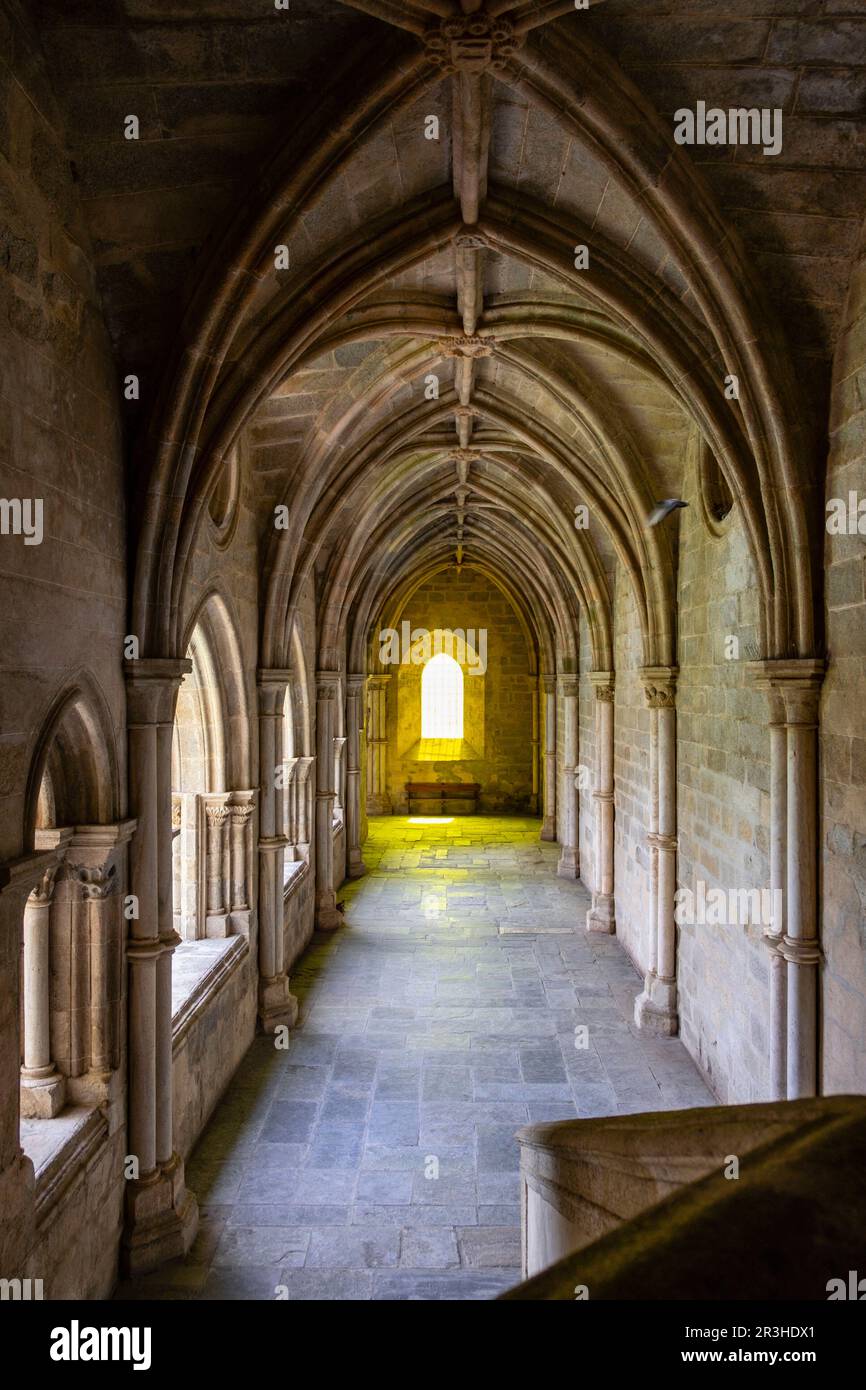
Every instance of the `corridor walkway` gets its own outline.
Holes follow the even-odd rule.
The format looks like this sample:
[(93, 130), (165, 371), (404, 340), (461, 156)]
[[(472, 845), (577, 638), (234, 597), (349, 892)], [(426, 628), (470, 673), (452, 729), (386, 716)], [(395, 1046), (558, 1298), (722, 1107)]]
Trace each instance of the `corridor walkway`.
[[(535, 819), (473, 817), (434, 821), (374, 818), (364, 852), (369, 874), (341, 890), (346, 925), (334, 934), (317, 936), (291, 978), (301, 1002), (300, 1025), (287, 1052), (275, 1050), (272, 1039), (256, 1040), (187, 1168), (189, 1182), (202, 1204), (202, 1229), (189, 1257), (120, 1292), (121, 1297), (225, 1298), (288, 1299), (486, 1299), (519, 1280), (518, 1148), (514, 1132), (527, 1122), (713, 1103), (711, 1096), (679, 1041), (639, 1039), (630, 1022), (640, 980), (615, 939), (589, 936), (583, 928), (588, 901), (584, 887), (555, 877), (559, 846), (540, 842)], [(589, 1026), (589, 1048), (575, 1047), (577, 1024)]]

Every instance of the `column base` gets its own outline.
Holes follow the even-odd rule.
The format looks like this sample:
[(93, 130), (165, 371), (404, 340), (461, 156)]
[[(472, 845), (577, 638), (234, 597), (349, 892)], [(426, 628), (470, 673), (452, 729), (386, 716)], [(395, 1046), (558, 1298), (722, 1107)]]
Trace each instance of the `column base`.
[(66, 1089), (65, 1078), (52, 1066), (45, 1075), (39, 1075), (40, 1068), (28, 1074), (22, 1067), (20, 1082), (20, 1113), (23, 1118), (55, 1118), (63, 1108), (66, 1098)]
[(317, 905), (316, 916), (316, 929), (322, 931), (332, 931), (342, 926), (344, 922), (343, 916), (337, 911), (335, 898), (331, 896)]
[(387, 815), (392, 813), (392, 806), (390, 796), (377, 796), (368, 797), (367, 804), (367, 815)]
[(349, 850), (347, 864), (347, 877), (350, 879), (356, 879), (365, 875), (367, 870), (360, 850)]
[(288, 974), (284, 974), (271, 978), (260, 978), (259, 983), (258, 1016), (260, 1025), (264, 1034), (273, 1034), (279, 1026), (293, 1028), (297, 1021), (299, 1007), (297, 998), (291, 994)]
[(73, 1104), (102, 1105), (110, 1108), (117, 1106), (125, 1101), (122, 1072), (118, 1068), (111, 1071), (103, 1071), (91, 1070), (67, 1081), (67, 1100)]
[(557, 869), (557, 876), (571, 880), (577, 880), (580, 876), (579, 853), (575, 848), (565, 846), (562, 850)]
[(183, 1161), (177, 1153), (150, 1177), (129, 1182), (126, 1194), (126, 1225), (122, 1248), (122, 1264), (125, 1275), (134, 1277), (147, 1273), (169, 1260), (181, 1257), (188, 1253), (198, 1229), (198, 1206), (195, 1196), (185, 1186)]
[(587, 913), (586, 924), (587, 931), (603, 934), (615, 934), (616, 928), (614, 898), (610, 895), (598, 894), (594, 896), (592, 906)]
[(554, 821), (552, 817), (544, 817), (540, 834), (540, 839), (547, 841), (555, 841), (556, 837)]
[(645, 978), (644, 990), (635, 1000), (635, 1024), (641, 1031), (654, 1036), (676, 1036), (678, 1032), (678, 1014), (676, 1004), (676, 980), (662, 980), (651, 971)]

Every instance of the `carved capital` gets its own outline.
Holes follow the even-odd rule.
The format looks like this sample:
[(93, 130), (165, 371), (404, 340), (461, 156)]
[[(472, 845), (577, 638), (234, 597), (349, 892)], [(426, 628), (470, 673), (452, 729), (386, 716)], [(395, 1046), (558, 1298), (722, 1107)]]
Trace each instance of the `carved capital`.
[(649, 707), (654, 709), (671, 708), (675, 706), (675, 691), (673, 687), (661, 687), (646, 685), (645, 690), (646, 703)]
[(675, 707), (676, 684), (679, 671), (677, 667), (669, 666), (642, 667), (639, 674), (644, 686), (648, 707), (658, 709)]
[(821, 686), (826, 672), (826, 664), (823, 658), (792, 658), (766, 660), (747, 663), (746, 674), (758, 688), (769, 694), (773, 722), (812, 728), (817, 725)]
[(515, 32), (512, 24), (505, 17), (491, 17), (477, 11), (470, 15), (461, 15), (445, 19), (428, 29), (424, 38), (426, 58), (439, 69), (443, 76), (455, 72), (479, 75), (489, 71), (498, 72), (505, 68), (519, 48), (522, 40)]
[(28, 900), (38, 904), (46, 905), (50, 903), (54, 892), (56, 877), (60, 863), (55, 862), (44, 869), (37, 883), (31, 891)]
[(257, 684), (259, 704), (260, 715), (282, 716), (287, 691), (290, 687), (293, 673), (289, 668), (260, 668), (257, 673)]
[(171, 723), (174, 717), (177, 694), (183, 677), (192, 670), (192, 661), (186, 658), (141, 658), (124, 662), (127, 699), (127, 723), (129, 727)]
[(221, 828), (224, 824), (229, 814), (229, 809), (226, 805), (220, 804), (211, 804), (205, 806), (205, 813), (209, 826), (215, 829)]
[(116, 867), (112, 864), (95, 867), (76, 865), (70, 865), (74, 879), (80, 884), (85, 901), (96, 901), (107, 898), (111, 893), (116, 881)]
[(317, 692), (317, 700), (328, 701), (336, 698), (340, 687), (341, 672), (334, 670), (320, 670), (316, 672)]
[(615, 690), (614, 673), (610, 671), (590, 671), (587, 677), (595, 692), (595, 698), (600, 702), (610, 703), (614, 702)]

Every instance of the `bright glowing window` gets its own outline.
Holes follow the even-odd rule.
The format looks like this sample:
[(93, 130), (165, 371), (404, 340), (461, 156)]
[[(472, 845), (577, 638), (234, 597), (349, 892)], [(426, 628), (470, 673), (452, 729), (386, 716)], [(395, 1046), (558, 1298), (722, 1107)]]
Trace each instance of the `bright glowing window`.
[(422, 699), (422, 739), (463, 739), (463, 673), (458, 663), (446, 653), (439, 653), (427, 662), (422, 673), (421, 691)]

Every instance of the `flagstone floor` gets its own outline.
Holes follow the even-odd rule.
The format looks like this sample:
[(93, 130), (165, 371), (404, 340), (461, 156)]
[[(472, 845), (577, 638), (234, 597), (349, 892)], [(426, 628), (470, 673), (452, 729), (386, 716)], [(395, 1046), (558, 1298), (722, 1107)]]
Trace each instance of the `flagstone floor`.
[[(384, 818), (370, 819), (366, 877), (344, 886), (345, 926), (316, 938), (291, 975), (302, 1013), (287, 1052), (264, 1037), (255, 1041), (188, 1164), (188, 1182), (200, 1199), (202, 1218), (198, 1239), (188, 1257), (117, 1291), (120, 1298), (461, 1300), (488, 1299), (519, 1280), (518, 1128), (531, 1122), (712, 1104), (714, 1100), (679, 1040), (644, 1040), (632, 1027), (633, 1001), (642, 983), (616, 939), (589, 935), (583, 930), (588, 897), (583, 885), (556, 878), (558, 846), (539, 841), (539, 821), (526, 818)], [(577, 1046), (575, 1029), (588, 1028), (588, 1046)]]

